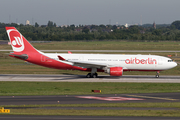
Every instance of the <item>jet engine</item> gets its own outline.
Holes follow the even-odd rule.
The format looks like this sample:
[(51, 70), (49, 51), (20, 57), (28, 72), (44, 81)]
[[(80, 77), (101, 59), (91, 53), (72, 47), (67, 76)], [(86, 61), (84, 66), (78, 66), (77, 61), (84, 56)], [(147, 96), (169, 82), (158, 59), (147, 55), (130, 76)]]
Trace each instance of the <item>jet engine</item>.
[(123, 68), (121, 67), (109, 67), (111, 68), (107, 68), (106, 72), (112, 76), (122, 76), (123, 74)]

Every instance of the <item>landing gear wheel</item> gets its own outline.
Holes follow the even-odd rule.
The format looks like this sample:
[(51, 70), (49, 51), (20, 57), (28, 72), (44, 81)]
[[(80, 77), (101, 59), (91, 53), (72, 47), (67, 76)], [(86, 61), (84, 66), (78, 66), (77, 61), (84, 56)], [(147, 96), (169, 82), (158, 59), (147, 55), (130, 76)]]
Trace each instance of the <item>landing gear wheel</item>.
[(88, 78), (97, 78), (98, 74), (96, 73), (93, 74), (89, 73), (85, 76)]
[(85, 76), (88, 78), (91, 78), (91, 73), (89, 73)]
[(155, 77), (158, 78), (159, 78), (159, 73), (161, 72), (157, 71), (157, 73)]
[(154, 76), (157, 78), (159, 78), (159, 75)]
[(93, 78), (97, 78), (98, 74), (96, 73), (95, 72), (92, 76)]

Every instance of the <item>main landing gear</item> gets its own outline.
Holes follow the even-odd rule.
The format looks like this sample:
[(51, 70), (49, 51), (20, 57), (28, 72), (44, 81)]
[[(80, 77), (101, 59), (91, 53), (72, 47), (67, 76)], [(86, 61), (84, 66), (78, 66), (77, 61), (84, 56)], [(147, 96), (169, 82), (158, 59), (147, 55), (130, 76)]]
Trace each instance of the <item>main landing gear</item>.
[(161, 72), (157, 71), (157, 73), (155, 77), (158, 78), (159, 78), (159, 73)]
[(95, 73), (91, 74), (93, 73), (89, 73), (85, 76), (88, 78), (97, 78), (98, 75), (99, 74)]
[(91, 71), (91, 73), (89, 73), (85, 76), (88, 78), (97, 78), (98, 74), (95, 72), (97, 72), (97, 68), (92, 68)]

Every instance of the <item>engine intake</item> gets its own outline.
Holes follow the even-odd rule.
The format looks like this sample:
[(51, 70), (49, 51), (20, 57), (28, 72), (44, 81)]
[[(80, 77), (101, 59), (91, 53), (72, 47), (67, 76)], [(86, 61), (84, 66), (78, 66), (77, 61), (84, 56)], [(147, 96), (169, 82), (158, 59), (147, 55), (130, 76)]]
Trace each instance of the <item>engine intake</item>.
[(107, 69), (106, 72), (112, 76), (122, 76), (123, 74), (123, 68), (121, 67), (111, 67)]

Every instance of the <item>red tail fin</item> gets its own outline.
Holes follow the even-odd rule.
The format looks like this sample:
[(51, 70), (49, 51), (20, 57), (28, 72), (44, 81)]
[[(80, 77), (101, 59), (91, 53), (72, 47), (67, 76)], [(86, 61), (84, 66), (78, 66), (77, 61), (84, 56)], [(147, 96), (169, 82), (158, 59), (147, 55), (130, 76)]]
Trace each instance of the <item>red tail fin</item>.
[(37, 50), (26, 40), (24, 36), (22, 36), (22, 34), (14, 27), (6, 27), (6, 29), (11, 45), (14, 52), (14, 53), (18, 53), (16, 52), (20, 53), (33, 52), (37, 52)]

